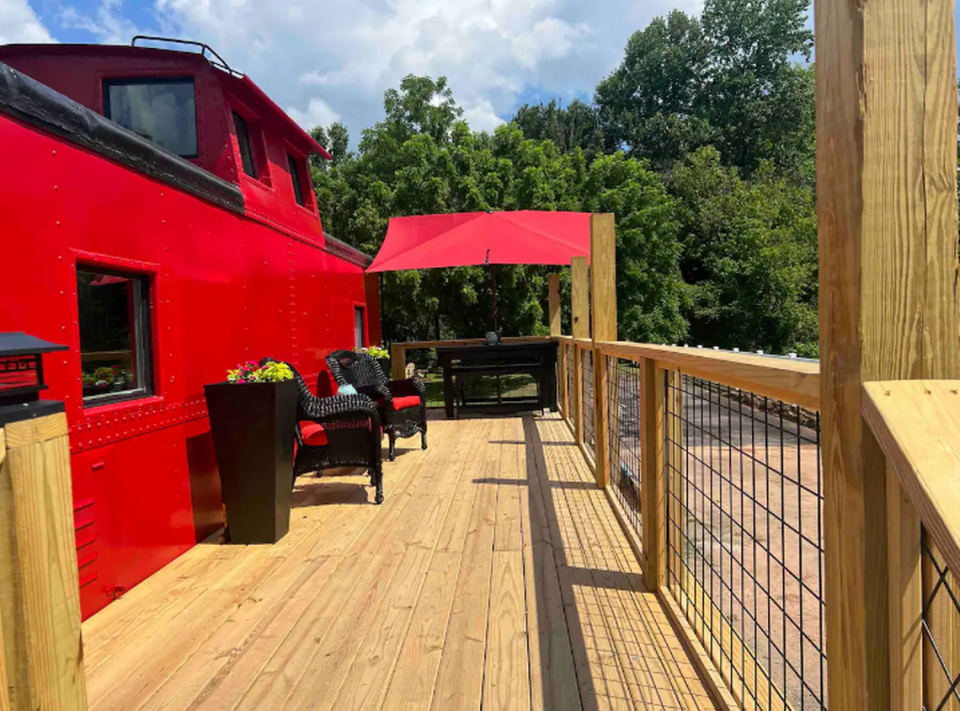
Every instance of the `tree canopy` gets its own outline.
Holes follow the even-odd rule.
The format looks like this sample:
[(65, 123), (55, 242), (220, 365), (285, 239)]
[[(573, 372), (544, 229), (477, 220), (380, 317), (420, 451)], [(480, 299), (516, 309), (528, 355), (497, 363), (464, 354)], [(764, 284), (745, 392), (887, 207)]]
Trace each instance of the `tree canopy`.
[[(330, 148), (334, 160), (313, 163), (319, 209), (327, 230), (371, 255), (380, 248), (391, 216), (517, 209), (613, 212), (617, 219), (619, 338), (660, 343), (692, 343), (816, 355), (817, 252), (813, 160), (813, 70), (796, 62), (812, 51), (812, 38), (804, 23), (805, 2), (798, 0), (707, 0), (700, 18), (674, 11), (631, 36), (621, 65), (597, 86), (594, 106), (579, 101), (522, 106), (511, 121), (491, 133), (471, 131), (445, 78), (410, 76), (384, 94), (384, 119), (362, 133), (355, 153), (350, 153), (347, 129), (339, 123), (312, 131), (315, 138)], [(491, 329), (492, 319), (490, 277), (484, 266), (385, 274), (383, 297), (384, 334), (388, 340), (475, 336)], [(499, 321), (506, 336), (545, 332), (546, 276), (554, 267), (497, 266)], [(561, 269), (566, 304), (570, 277)]]

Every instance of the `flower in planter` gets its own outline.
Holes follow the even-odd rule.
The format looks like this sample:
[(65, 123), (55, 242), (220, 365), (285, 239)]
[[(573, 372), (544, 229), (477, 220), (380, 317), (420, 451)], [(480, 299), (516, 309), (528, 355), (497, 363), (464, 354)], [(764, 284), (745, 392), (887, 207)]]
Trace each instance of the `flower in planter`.
[(368, 354), (375, 359), (384, 359), (389, 357), (389, 352), (384, 348), (380, 346), (369, 346), (371, 347), (355, 348), (354, 351)]
[(240, 365), (235, 369), (228, 371), (227, 381), (231, 383), (259, 383), (282, 382), (293, 379), (293, 372), (286, 363), (271, 362), (261, 367), (254, 361), (249, 361)]

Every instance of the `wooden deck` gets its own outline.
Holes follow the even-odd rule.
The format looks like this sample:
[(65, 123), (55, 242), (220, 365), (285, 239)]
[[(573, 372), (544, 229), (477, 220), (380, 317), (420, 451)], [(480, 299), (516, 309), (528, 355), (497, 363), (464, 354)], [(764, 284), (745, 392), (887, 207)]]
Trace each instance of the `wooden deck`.
[(276, 546), (199, 545), (83, 624), (89, 698), (93, 709), (420, 709), (702, 709), (714, 707), (655, 596), (645, 591), (637, 562), (604, 497), (559, 417), (522, 417), (430, 422), (430, 450), (420, 452), (418, 439), (405, 441), (396, 462), (385, 466), (385, 505), (373, 506), (359, 476), (305, 480), (297, 492), (290, 533)]

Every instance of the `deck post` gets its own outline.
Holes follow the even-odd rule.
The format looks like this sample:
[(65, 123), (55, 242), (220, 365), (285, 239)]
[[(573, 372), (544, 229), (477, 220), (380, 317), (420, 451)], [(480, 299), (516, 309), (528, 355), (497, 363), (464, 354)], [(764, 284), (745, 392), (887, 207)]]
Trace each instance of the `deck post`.
[(395, 342), (391, 344), (391, 376), (393, 380), (402, 380), (406, 378), (406, 349), (404, 344)]
[(646, 587), (654, 592), (666, 586), (667, 556), (666, 476), (665, 465), (664, 407), (665, 403), (664, 372), (659, 369), (655, 360), (644, 358), (640, 365), (640, 378), (641, 474), (641, 517), (643, 524), (642, 544), (644, 553), (643, 568)]
[[(609, 430), (610, 412), (617, 409), (616, 391), (611, 395), (608, 386), (609, 377), (606, 357), (598, 346), (599, 342), (617, 340), (616, 253), (615, 218), (613, 214), (592, 214), (591, 219), (591, 263), (590, 276), (591, 282), (592, 322), (594, 385), (595, 476), (599, 487), (604, 489), (610, 482)], [(614, 414), (614, 422), (618, 419)]]
[(10, 707), (15, 711), (30, 709), (82, 710), (87, 708), (82, 645), (77, 557), (74, 533), (72, 489), (66, 417), (62, 412), (32, 419), (9, 422), (0, 431), (0, 610)]
[[(830, 711), (886, 710), (891, 707), (891, 661), (889, 619), (888, 512), (886, 469), (882, 452), (860, 414), (863, 381), (958, 377), (956, 271), (957, 249), (956, 156), (957, 105), (953, 0), (932, 0), (921, 8), (902, 0), (839, 0), (816, 3), (816, 97), (818, 217), (820, 252), (820, 352), (824, 480), (825, 592)], [(913, 546), (913, 524), (903, 527), (902, 546)]]
[(569, 409), (567, 387), (567, 368), (568, 348), (567, 344), (561, 341), (558, 345), (558, 395), (560, 411), (563, 418), (567, 418), (569, 414), (568, 407)]
[(583, 447), (582, 404), (582, 361), (581, 348), (576, 339), (590, 339), (590, 318), (588, 296), (589, 292), (588, 273), (588, 261), (586, 257), (574, 257), (571, 261), (571, 308), (574, 345), (572, 353), (574, 359), (573, 364), (573, 385), (572, 410), (575, 440), (579, 446)]
[(558, 274), (550, 274), (548, 277), (548, 298), (549, 300), (548, 309), (550, 335), (554, 337), (562, 335), (560, 297), (560, 279)]

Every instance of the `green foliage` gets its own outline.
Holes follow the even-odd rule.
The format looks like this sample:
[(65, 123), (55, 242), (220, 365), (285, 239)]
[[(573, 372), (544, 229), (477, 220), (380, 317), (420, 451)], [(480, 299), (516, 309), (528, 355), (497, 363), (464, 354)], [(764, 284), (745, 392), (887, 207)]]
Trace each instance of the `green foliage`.
[(813, 149), (813, 72), (792, 62), (797, 55), (809, 58), (814, 38), (805, 25), (806, 0), (707, 0), (700, 19), (675, 10), (665, 18), (657, 18), (630, 38), (621, 66), (597, 86), (595, 98), (602, 116), (607, 147), (627, 146), (631, 156), (648, 157), (657, 168), (665, 169), (699, 147), (712, 144), (719, 149), (724, 163), (751, 173), (766, 159), (785, 170), (800, 173), (806, 168)]
[(269, 362), (261, 367), (254, 361), (250, 361), (238, 365), (236, 369), (228, 370), (227, 381), (234, 384), (255, 383), (275, 383), (293, 380), (294, 376), (290, 366), (285, 363), (275, 362)]
[[(579, 102), (520, 107), (513, 120), (492, 133), (471, 132), (445, 78), (409, 76), (384, 95), (384, 119), (363, 132), (356, 153), (349, 153), (346, 129), (339, 123), (313, 132), (318, 141), (329, 146), (335, 160), (314, 166), (314, 182), (325, 229), (371, 255), (380, 248), (391, 216), (519, 209), (612, 212), (617, 218), (619, 338), (664, 343), (682, 342), (817, 355), (817, 246), (815, 204), (813, 70), (795, 63), (797, 57), (810, 57), (813, 39), (805, 24), (806, 0), (707, 0), (700, 18), (676, 10), (631, 36), (621, 66), (596, 86), (595, 107)], [(492, 327), (490, 269), (480, 266), (384, 274), (383, 330), (387, 341), (477, 336)], [(501, 330), (508, 336), (545, 333), (546, 276), (557, 267), (497, 266), (495, 270)], [(562, 304), (569, 304), (569, 270), (561, 270)], [(571, 332), (567, 308), (562, 315), (565, 332)]]
[(674, 168), (667, 178), (670, 191), (678, 200), (677, 216), (684, 236), (681, 269), (687, 288), (691, 340), (699, 344), (783, 352), (804, 341), (817, 341), (817, 234), (812, 192), (778, 175), (769, 163), (761, 165), (752, 181), (741, 180), (736, 169), (722, 166), (717, 150), (707, 147), (692, 154)]

